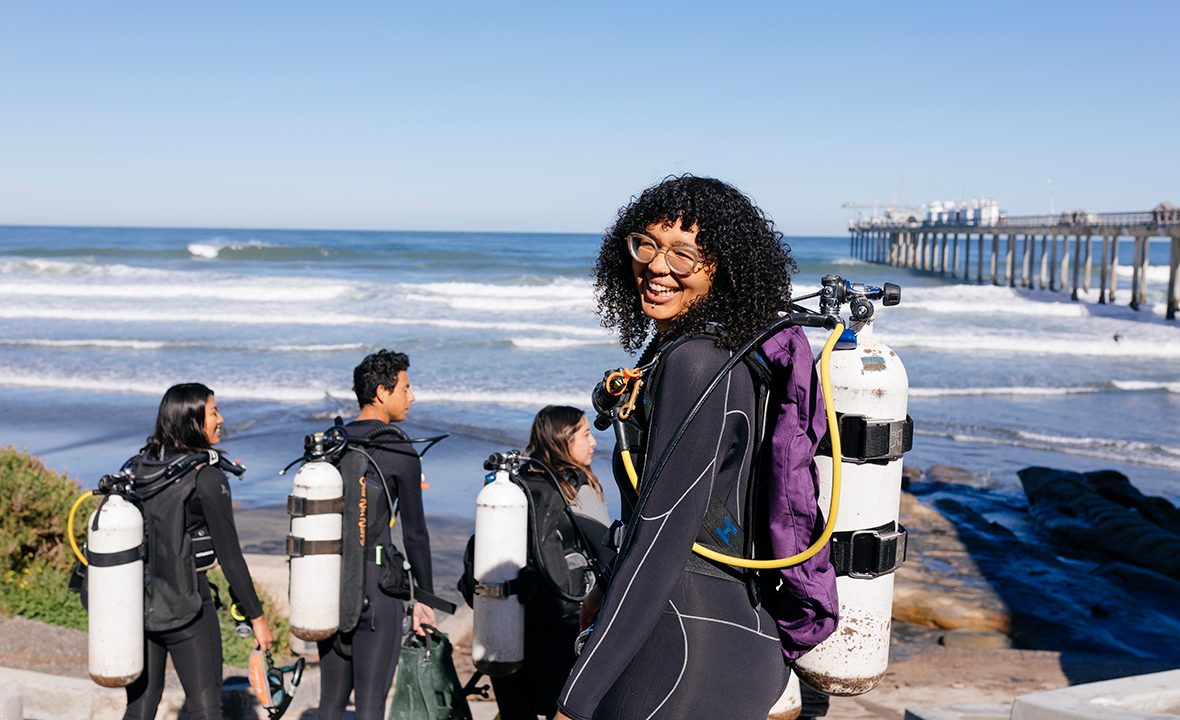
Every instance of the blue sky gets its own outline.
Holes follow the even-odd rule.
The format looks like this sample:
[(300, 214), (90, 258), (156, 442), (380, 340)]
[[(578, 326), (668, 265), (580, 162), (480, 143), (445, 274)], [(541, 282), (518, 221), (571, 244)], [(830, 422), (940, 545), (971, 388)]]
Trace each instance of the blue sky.
[(987, 195), (1013, 215), (1048, 211), (1051, 178), (1054, 209), (1145, 210), (1163, 200), (1180, 203), (1180, 58), (1175, 41), (1180, 3), (797, 3), (793, 2), (387, 3), (73, 3), (0, 0), (0, 224), (23, 224), (600, 232), (632, 194), (667, 175), (687, 172), (724, 178), (751, 195), (789, 235), (843, 235), (848, 212), (840, 204), (908, 199), (916, 203)]

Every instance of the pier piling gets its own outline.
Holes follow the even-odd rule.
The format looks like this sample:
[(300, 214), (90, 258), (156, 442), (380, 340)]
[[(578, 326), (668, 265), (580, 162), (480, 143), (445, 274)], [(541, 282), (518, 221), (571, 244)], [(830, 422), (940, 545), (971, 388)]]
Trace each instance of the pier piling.
[[(1132, 239), (1130, 307), (1137, 310), (1147, 302), (1150, 238), (1163, 236), (1170, 239), (1166, 303), (1168, 320), (1175, 320), (1180, 303), (1180, 211), (1165, 202), (1149, 212), (1113, 213), (1064, 212), (1057, 216), (1011, 217), (968, 213), (965, 221), (963, 213), (931, 213), (926, 222), (916, 221), (910, 213), (900, 220), (897, 215), (850, 222), (852, 257), (925, 272), (935, 272), (967, 283), (984, 284), (985, 256), (988, 263), (988, 280), (992, 285), (1047, 290), (1054, 292), (1069, 290), (1071, 300), (1079, 300), (1079, 291), (1090, 294), (1095, 256), (1094, 235), (1101, 237), (1098, 259), (1098, 304), (1115, 303), (1117, 293), (1120, 237), (1128, 236)], [(977, 236), (974, 269), (972, 265), (972, 236)], [(1001, 242), (1006, 242), (1001, 270)]]

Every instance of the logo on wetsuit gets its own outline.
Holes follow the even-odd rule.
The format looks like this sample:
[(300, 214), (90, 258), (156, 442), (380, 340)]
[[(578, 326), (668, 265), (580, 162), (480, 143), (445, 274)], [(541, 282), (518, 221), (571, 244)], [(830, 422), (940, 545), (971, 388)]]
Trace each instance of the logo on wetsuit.
[(729, 518), (725, 517), (725, 526), (716, 528), (718, 535), (728, 547), (731, 543), (731, 538), (737, 531), (737, 529)]

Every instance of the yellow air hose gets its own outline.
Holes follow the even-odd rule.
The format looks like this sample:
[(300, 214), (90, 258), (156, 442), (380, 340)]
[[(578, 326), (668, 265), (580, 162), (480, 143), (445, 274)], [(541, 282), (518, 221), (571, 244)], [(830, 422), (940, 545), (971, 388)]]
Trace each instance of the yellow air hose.
[[(707, 548), (697, 543), (693, 543), (693, 551), (702, 557), (733, 566), (754, 569), (777, 569), (801, 564), (819, 552), (829, 540), (834, 530), (841, 492), (842, 449), (832, 397), (830, 374), (830, 354), (846, 326), (838, 322), (826, 342), (821, 354), (820, 375), (831, 444), (833, 464), (831, 497), (828, 515), (823, 531), (815, 543), (802, 552), (786, 558), (767, 560), (755, 560), (726, 555)], [(638, 493), (638, 477), (628, 450), (622, 449), (621, 454), (622, 462), (633, 487)]]
[(73, 528), (75, 515), (79, 507), (85, 500), (94, 495), (94, 491), (88, 491), (80, 496), (74, 503), (69, 513), (67, 527), (67, 532), (70, 544), (79, 561), (85, 565), (89, 564), (77, 545)]

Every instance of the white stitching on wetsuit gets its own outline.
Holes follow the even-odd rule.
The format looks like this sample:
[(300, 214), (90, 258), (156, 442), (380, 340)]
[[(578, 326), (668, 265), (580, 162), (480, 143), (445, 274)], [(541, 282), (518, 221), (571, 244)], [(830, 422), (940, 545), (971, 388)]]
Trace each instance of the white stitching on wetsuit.
[(779, 639), (777, 635), (771, 636), (761, 632), (753, 628), (729, 621), (721, 620), (714, 618), (700, 616), (682, 615), (678, 615), (683, 619), (702, 620), (700, 621), (711, 622), (731, 626), (757, 635), (769, 639), (777, 641)]
[(648, 516), (640, 516), (640, 520), (650, 521), (668, 517), (678, 506), (705, 475), (716, 463), (715, 457), (689, 486), (686, 490), (667, 511), (658, 515)]
[(667, 702), (677, 689), (683, 677), (687, 667), (688, 653), (688, 637), (681, 614), (673, 602), (669, 599), (669, 603), (678, 619), (684, 642), (682, 665), (680, 672), (675, 682), (663, 699), (644, 720), (650, 720)]
[[(742, 494), (742, 478), (747, 478), (746, 465), (746, 453), (744, 448), (741, 454), (741, 462), (739, 468), (738, 481), (736, 489), (740, 497)], [(746, 427), (752, 436), (753, 429), (750, 422), (749, 417), (744, 410), (739, 409), (732, 411), (727, 411), (726, 415), (737, 414), (741, 415), (745, 421)], [(739, 526), (743, 526), (743, 519), (741, 514), (744, 509), (743, 503), (738, 502), (737, 505), (737, 521)], [(748, 437), (745, 449), (749, 448), (750, 442)]]
[[(732, 372), (726, 375), (726, 388), (723, 402), (722, 423), (714, 450), (713, 458), (686, 490), (667, 512), (651, 517), (638, 517), (639, 522), (651, 522), (660, 521), (654, 537), (633, 571), (616, 609), (606, 627), (601, 629), (602, 634), (596, 640), (581, 667), (569, 682), (568, 691), (563, 694), (567, 701), (571, 698), (583, 672), (591, 663), (595, 654), (609, 634), (614, 622), (621, 613), (628, 598), (629, 592), (651, 552), (655, 548), (664, 527), (671, 514), (711, 468), (714, 472), (710, 478), (709, 490), (711, 494), (717, 471), (717, 458), (728, 424), (728, 402), (730, 398), (732, 386)], [(684, 664), (681, 671), (682, 676), (687, 664), (687, 648), (686, 646)], [(650, 443), (650, 434), (646, 442)], [(661, 705), (667, 701), (667, 696)], [(687, 646), (687, 635), (685, 641)]]

